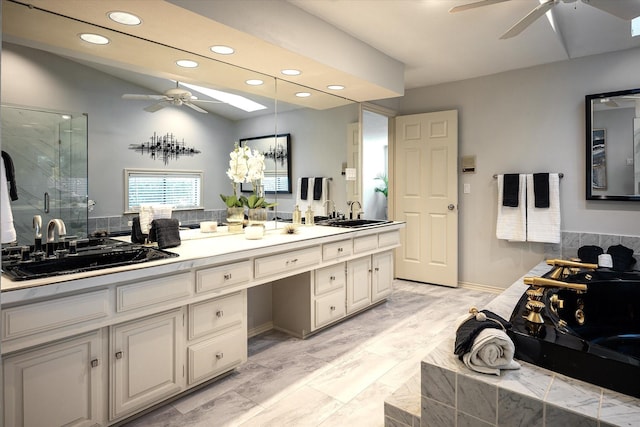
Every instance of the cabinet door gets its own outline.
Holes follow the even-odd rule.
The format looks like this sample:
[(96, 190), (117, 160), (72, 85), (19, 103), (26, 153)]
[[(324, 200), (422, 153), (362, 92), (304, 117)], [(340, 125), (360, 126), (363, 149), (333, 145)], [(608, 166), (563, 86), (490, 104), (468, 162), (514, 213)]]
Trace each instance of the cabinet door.
[(361, 258), (347, 262), (347, 314), (351, 313), (368, 306), (371, 302), (371, 288), (370, 284), (371, 274), (371, 256)]
[(372, 255), (372, 263), (373, 267), (372, 278), (372, 301), (374, 302), (382, 299), (389, 295), (392, 291), (393, 277), (393, 255), (391, 251), (384, 252)]
[(95, 332), (50, 345), (45, 345), (4, 359), (4, 425), (9, 426), (41, 427), (58, 426), (83, 426), (104, 425), (105, 391), (106, 384), (103, 380), (104, 362), (101, 329)]
[(112, 419), (118, 418), (150, 405), (182, 390), (184, 386), (184, 324), (183, 307), (161, 314), (117, 325), (111, 328), (111, 379), (112, 395), (111, 413)]

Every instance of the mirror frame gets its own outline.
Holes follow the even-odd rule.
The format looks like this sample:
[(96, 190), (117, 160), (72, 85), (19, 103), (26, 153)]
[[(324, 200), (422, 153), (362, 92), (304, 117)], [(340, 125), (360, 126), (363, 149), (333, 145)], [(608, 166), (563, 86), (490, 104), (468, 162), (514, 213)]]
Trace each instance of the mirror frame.
[(586, 199), (591, 200), (633, 201), (640, 201), (640, 195), (608, 195), (594, 194), (592, 190), (592, 181), (593, 177), (592, 170), (592, 137), (594, 129), (592, 128), (593, 116), (593, 100), (612, 97), (634, 94), (640, 94), (640, 88), (631, 89), (595, 94), (590, 94), (585, 96), (585, 117), (586, 127), (585, 138), (586, 142), (585, 147), (585, 155)]

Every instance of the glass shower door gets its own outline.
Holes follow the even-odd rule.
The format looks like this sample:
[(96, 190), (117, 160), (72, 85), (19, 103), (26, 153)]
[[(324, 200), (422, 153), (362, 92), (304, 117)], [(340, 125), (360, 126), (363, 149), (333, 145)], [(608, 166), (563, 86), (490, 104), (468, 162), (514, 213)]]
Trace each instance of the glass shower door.
[(44, 228), (50, 219), (59, 218), (64, 221), (67, 229), (67, 234), (86, 238), (87, 230), (87, 116), (79, 113), (64, 113), (36, 110), (11, 106), (2, 106), (2, 149), (10, 155), (13, 161), (18, 195), (18, 199), (11, 203), (18, 244), (32, 244), (34, 236), (32, 225), (34, 215), (41, 215)]

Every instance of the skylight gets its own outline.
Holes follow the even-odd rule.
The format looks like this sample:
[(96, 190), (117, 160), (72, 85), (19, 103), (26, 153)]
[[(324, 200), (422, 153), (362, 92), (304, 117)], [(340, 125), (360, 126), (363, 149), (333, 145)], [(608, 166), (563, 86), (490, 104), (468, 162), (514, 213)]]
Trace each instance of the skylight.
[(267, 107), (242, 96), (208, 88), (180, 82), (180, 85), (197, 92), (223, 102), (247, 112), (252, 112), (268, 108)]
[(635, 37), (640, 35), (640, 16), (631, 20), (631, 33), (632, 37)]

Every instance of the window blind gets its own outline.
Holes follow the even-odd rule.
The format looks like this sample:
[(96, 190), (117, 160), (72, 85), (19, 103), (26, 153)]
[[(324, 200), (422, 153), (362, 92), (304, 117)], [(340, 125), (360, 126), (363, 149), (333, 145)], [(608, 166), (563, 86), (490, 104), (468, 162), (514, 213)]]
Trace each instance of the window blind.
[(175, 209), (191, 209), (202, 208), (202, 184), (203, 176), (202, 172), (194, 171), (153, 171), (125, 170), (125, 176), (126, 186), (125, 190), (126, 198), (125, 204), (126, 210), (130, 212), (139, 210), (141, 204), (161, 204), (171, 206)]

